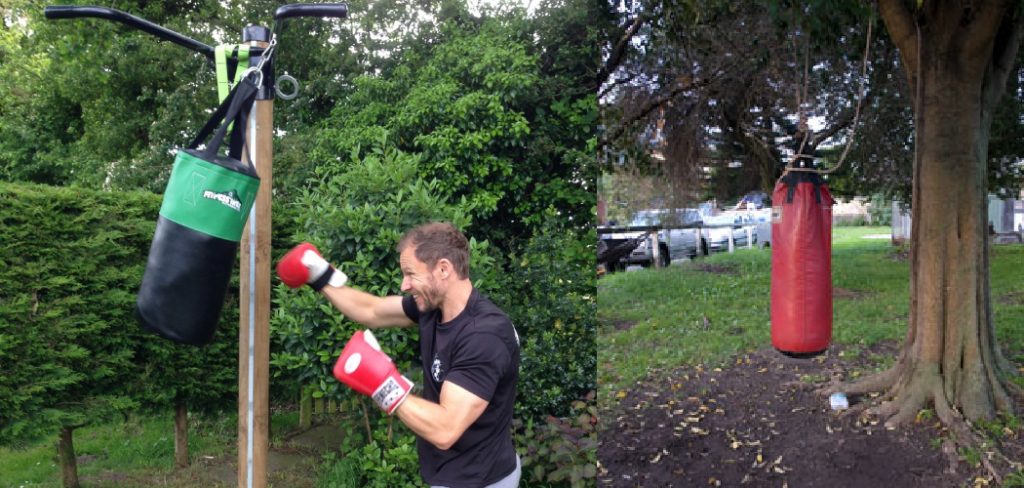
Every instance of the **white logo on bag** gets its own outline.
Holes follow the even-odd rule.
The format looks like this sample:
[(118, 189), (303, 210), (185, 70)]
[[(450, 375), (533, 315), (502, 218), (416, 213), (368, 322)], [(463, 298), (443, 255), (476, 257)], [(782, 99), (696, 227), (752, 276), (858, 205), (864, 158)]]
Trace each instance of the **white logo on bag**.
[(202, 193), (203, 198), (214, 200), (230, 208), (235, 211), (240, 211), (241, 203), (235, 190), (231, 190), (227, 192), (220, 193), (210, 190), (204, 190), (203, 195)]

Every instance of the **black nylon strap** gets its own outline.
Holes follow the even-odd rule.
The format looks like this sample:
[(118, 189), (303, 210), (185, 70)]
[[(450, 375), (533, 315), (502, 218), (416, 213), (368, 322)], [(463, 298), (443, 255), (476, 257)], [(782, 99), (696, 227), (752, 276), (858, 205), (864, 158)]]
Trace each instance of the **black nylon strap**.
[(822, 199), (820, 188), (824, 183), (820, 175), (814, 172), (798, 172), (794, 171), (787, 174), (782, 178), (781, 182), (786, 185), (787, 189), (786, 199), (786, 203), (792, 203), (797, 185), (802, 182), (808, 182), (814, 184), (814, 193), (817, 204), (821, 204)]
[(319, 277), (308, 285), (314, 290), (318, 292), (322, 290), (329, 282), (333, 276), (335, 272), (334, 268), (328, 265), (328, 269)]
[[(255, 96), (258, 89), (250, 78), (246, 77), (236, 84), (224, 101), (218, 106), (214, 113), (190, 144), (188, 149), (195, 149), (216, 130), (206, 147), (201, 153), (208, 159), (213, 159), (217, 154), (227, 134), (228, 126), (234, 123), (231, 138), (229, 142), (229, 155), (235, 159), (240, 159), (241, 151), (244, 141), (244, 134), (248, 115), (255, 100)], [(251, 168), (254, 173), (256, 168)]]

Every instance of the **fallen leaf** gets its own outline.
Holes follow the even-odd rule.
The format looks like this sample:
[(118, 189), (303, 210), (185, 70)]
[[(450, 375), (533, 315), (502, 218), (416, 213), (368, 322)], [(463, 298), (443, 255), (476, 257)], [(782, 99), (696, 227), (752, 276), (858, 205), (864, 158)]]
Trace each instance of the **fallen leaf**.
[(627, 395), (626, 391), (622, 390), (620, 390), (620, 391), (616, 393), (616, 398), (621, 399), (625, 398)]
[(650, 461), (651, 464), (655, 464), (659, 462), (662, 456), (660, 452)]

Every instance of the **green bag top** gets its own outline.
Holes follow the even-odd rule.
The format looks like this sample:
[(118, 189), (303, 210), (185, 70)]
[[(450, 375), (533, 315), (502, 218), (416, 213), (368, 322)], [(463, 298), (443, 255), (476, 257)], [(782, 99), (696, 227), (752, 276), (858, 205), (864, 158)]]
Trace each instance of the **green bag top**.
[(199, 157), (197, 151), (187, 149), (178, 151), (160, 211), (160, 215), (178, 224), (202, 233), (235, 242), (239, 241), (259, 187), (259, 178), (253, 175), (236, 172)]

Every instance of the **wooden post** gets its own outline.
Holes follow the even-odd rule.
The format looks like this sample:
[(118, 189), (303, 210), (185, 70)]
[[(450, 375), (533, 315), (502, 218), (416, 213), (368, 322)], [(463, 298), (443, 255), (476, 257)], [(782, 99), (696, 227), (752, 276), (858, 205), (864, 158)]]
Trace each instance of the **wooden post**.
[(658, 231), (651, 232), (652, 254), (653, 268), (661, 268), (660, 251), (660, 246), (659, 244)]
[[(273, 99), (261, 99), (257, 98), (251, 113), (247, 133), (247, 145), (260, 178), (260, 187), (241, 241), (240, 266), (239, 386), (238, 405), (238, 488), (265, 488), (267, 480), (267, 459), (269, 448), (269, 348), (271, 220)], [(267, 47), (266, 42), (253, 42), (256, 47)], [(272, 86), (273, 80), (263, 79), (264, 86)], [(249, 251), (254, 238), (254, 252)]]
[(187, 419), (188, 413), (187, 405), (184, 400), (179, 398), (176, 402), (174, 427), (175, 437), (175, 466), (178, 468), (185, 468), (189, 466), (188, 435), (188, 423)]
[(312, 390), (311, 386), (302, 386), (300, 390), (300, 404), (299, 427), (302, 429), (309, 429), (312, 424), (312, 409), (313, 405)]

